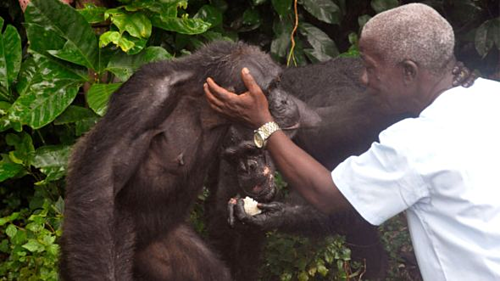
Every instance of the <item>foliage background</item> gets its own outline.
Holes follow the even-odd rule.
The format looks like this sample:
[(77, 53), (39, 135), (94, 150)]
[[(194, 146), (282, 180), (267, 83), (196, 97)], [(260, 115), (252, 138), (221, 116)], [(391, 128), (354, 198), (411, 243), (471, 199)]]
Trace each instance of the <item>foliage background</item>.
[[(122, 0), (118, 1), (98, 0), (65, 1), (72, 2), (71, 7), (54, 0), (33, 0), (24, 13), (16, 0), (3, 0), (0, 6), (0, 280), (57, 280), (58, 237), (61, 233), (60, 224), (63, 216), (64, 180), (66, 164), (71, 147), (79, 137), (91, 128), (104, 112), (109, 95), (139, 67), (147, 62), (184, 56), (210, 40), (242, 40), (259, 46), (280, 63), (294, 66), (322, 61), (338, 56), (356, 56), (359, 31), (363, 24), (376, 13), (409, 2), (424, 2), (434, 7), (451, 22), (456, 32), (457, 43), (456, 52), (458, 59), (482, 76), (500, 80), (500, 5), (498, 0), (439, 0), (417, 1), (379, 0), (184, 0)], [(323, 241), (312, 241), (299, 237), (288, 237), (271, 233), (267, 249), (266, 264), (261, 270), (263, 280), (335, 280), (360, 279), (361, 266), (350, 263), (349, 251), (341, 237), (331, 237)], [(382, 228), (391, 260), (390, 277), (395, 280), (418, 280), (418, 274), (412, 274), (407, 255), (411, 250), (403, 218), (397, 217)], [(203, 222), (194, 220), (199, 229), (203, 229)]]

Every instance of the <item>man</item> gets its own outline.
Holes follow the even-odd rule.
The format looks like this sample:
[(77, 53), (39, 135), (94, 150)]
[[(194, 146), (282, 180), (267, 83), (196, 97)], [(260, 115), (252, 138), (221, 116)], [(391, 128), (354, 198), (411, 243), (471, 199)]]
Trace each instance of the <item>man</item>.
[(305, 199), (326, 214), (352, 207), (372, 224), (377, 225), (406, 209), (412, 239), (422, 276), (426, 280), (500, 280), (500, 180), (497, 161), (500, 157), (500, 132), (498, 128), (500, 121), (500, 83), (479, 78), (471, 88), (452, 88), (453, 75), (451, 69), (455, 62), (453, 54), (454, 40), (453, 31), (449, 23), (430, 7), (422, 4), (409, 4), (376, 15), (363, 27), (359, 47), (366, 67), (362, 79), (369, 92), (384, 100), (388, 111), (415, 113), (418, 117), (403, 120), (380, 133), (380, 141), (359, 157), (350, 157), (331, 172), (294, 144), (273, 122), (265, 96), (245, 68), (241, 73), (249, 92), (238, 95), (221, 88), (209, 78), (204, 86), (207, 98), (216, 111), (258, 129), (256, 133), (256, 145), (266, 147), (289, 184), (300, 192)]

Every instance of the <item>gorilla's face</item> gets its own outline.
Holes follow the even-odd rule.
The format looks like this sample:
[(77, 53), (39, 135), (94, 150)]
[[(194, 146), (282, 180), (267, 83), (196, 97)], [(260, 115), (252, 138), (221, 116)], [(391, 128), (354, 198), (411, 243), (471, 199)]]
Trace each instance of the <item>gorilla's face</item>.
[(272, 161), (266, 150), (257, 148), (253, 142), (253, 132), (245, 128), (233, 126), (230, 129), (228, 137), (224, 144), (223, 159), (229, 163), (232, 168), (232, 172), (236, 177), (238, 186), (240, 190), (240, 195), (245, 196), (249, 196), (260, 202), (267, 202), (272, 200), (277, 192), (274, 177), (275, 169)]

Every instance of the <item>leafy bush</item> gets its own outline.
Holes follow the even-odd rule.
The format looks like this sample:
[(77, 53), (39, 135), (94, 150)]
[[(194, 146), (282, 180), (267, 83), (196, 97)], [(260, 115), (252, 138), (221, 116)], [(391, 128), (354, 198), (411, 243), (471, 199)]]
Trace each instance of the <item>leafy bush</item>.
[[(356, 46), (360, 28), (374, 14), (407, 2), (394, 0), (299, 0), (191, 0), (156, 1), (152, 0), (84, 0), (74, 1), (81, 8), (77, 10), (54, 0), (33, 0), (23, 15), (16, 0), (9, 0), (0, 2), (0, 183), (1, 206), (0, 213), (0, 280), (57, 280), (56, 268), (64, 192), (64, 179), (68, 157), (75, 140), (90, 129), (104, 113), (109, 96), (144, 63), (187, 55), (204, 43), (215, 39), (230, 40), (243, 40), (260, 46), (282, 64), (299, 65), (330, 59), (338, 55), (357, 56)], [(348, 251), (342, 243), (342, 238), (329, 238), (324, 241), (312, 241), (302, 238), (270, 234), (267, 255), (267, 266), (263, 268), (263, 279), (276, 277), (282, 280), (346, 280), (352, 274)], [(482, 75), (499, 78), (500, 23), (498, 2), (494, 0), (429, 0), (424, 2), (430, 4), (447, 17), (457, 32), (457, 56), (469, 66), (478, 70)], [(204, 224), (197, 219), (196, 228), (202, 231)], [(294, 259), (285, 258), (284, 251)]]

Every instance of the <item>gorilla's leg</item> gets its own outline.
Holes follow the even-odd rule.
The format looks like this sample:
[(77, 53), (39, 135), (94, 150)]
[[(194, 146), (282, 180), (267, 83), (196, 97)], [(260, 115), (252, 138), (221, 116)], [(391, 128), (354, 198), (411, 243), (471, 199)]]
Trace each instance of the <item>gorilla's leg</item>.
[(134, 268), (134, 274), (135, 280), (152, 281), (176, 280), (181, 281), (231, 281), (229, 270), (205, 244), (192, 229), (187, 226), (182, 224), (157, 241), (151, 243), (136, 253)]

